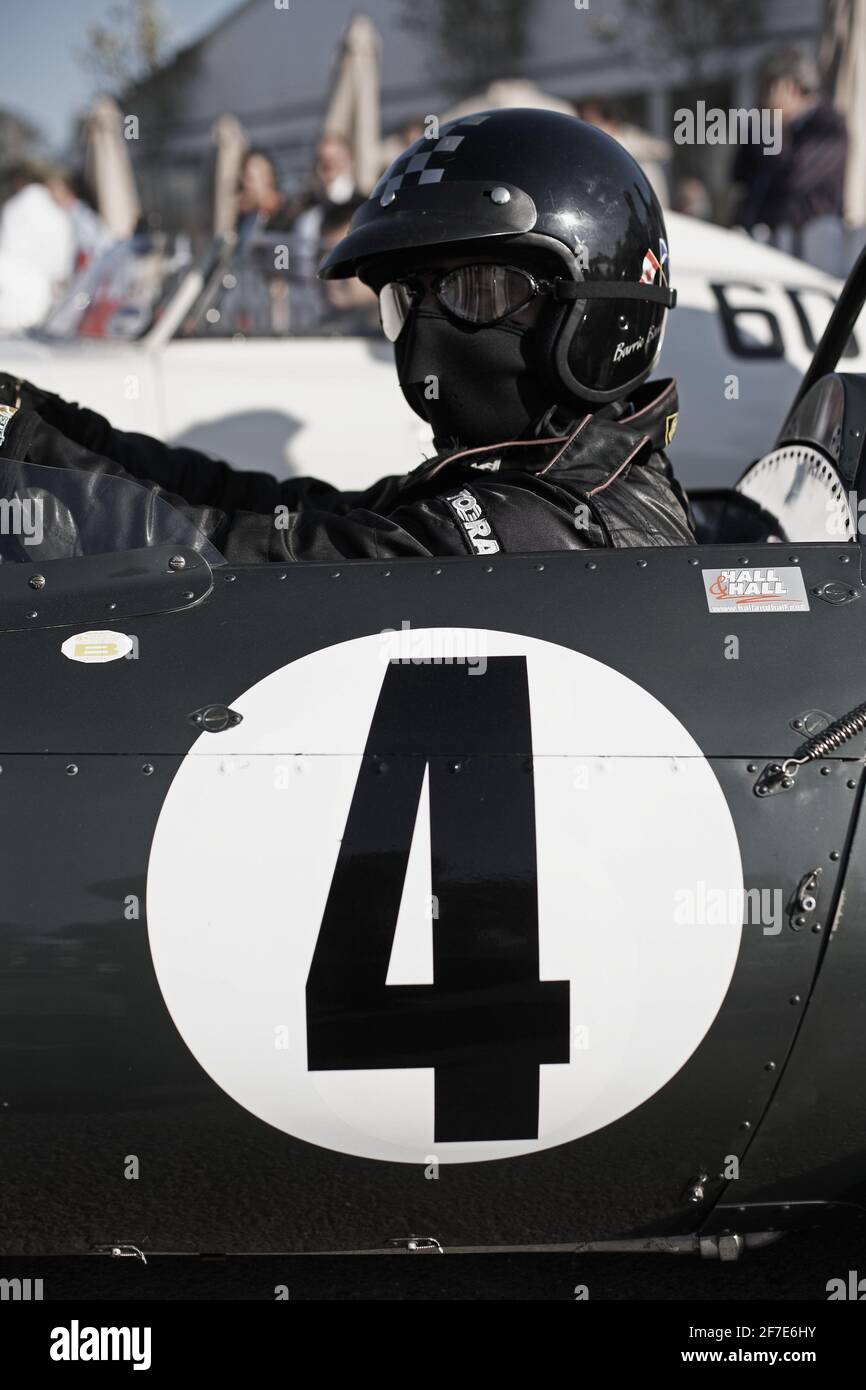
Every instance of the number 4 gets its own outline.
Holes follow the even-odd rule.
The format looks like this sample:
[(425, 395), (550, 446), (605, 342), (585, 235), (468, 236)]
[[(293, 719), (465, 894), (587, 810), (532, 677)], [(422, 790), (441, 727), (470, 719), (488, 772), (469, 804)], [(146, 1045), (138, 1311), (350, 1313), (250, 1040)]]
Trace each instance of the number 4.
[[(538, 1138), (540, 1064), (569, 1062), (569, 982), (539, 979), (536, 839), (530, 710), (525, 657), (490, 658), (484, 680), (471, 680), (467, 665), (388, 666), (358, 777), (306, 987), (309, 1070), (433, 1068), (435, 1077), (434, 1140), (440, 1143)], [(440, 909), (433, 923), (434, 984), (385, 984), (421, 790), (429, 764), (432, 891)]]

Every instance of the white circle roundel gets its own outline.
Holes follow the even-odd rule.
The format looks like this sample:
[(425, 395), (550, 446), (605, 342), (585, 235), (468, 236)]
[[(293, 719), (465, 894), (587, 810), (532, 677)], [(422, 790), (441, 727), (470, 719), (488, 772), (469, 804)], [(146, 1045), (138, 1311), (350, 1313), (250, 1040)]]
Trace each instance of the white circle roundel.
[(300, 1140), (364, 1158), (422, 1164), (483, 1161), (525, 1154), (573, 1141), (624, 1116), (663, 1087), (695, 1052), (721, 1006), (736, 963), (741, 933), (742, 871), (734, 825), (721, 788), (696, 742), (673, 714), (641, 686), (596, 660), (546, 641), (504, 632), (451, 628), (372, 634), (315, 652), (271, 673), (232, 702), (243, 722), (221, 734), (201, 734), (168, 790), (155, 832), (148, 873), (146, 914), (156, 974), (171, 1016), (191, 1051), (216, 1084), (254, 1115)]

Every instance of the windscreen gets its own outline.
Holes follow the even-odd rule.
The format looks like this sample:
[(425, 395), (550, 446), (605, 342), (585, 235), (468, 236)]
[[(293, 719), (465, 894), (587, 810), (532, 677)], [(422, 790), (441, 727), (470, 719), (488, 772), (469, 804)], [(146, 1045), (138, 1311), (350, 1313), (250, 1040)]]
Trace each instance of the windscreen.
[(4, 459), (0, 463), (0, 563), (36, 563), (85, 555), (113, 553), (167, 544), (194, 549), (212, 566), (226, 563), (223, 556), (198, 528), (154, 489), (115, 475), (54, 468)]

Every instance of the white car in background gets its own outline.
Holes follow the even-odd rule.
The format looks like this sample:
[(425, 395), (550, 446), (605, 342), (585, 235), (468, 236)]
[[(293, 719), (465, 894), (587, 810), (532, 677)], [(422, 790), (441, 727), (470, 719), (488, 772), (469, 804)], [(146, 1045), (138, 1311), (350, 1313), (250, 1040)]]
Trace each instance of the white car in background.
[[(118, 427), (193, 445), (244, 468), (263, 469), (280, 476), (314, 474), (345, 488), (359, 488), (386, 474), (406, 472), (433, 450), (429, 429), (407, 407), (396, 380), (391, 347), (378, 331), (374, 305), (344, 311), (330, 304), (326, 286), (299, 281), (275, 268), (274, 238), (239, 247), (226, 240), (215, 243), (200, 263), (166, 253), (147, 239), (116, 246), (87, 272), (39, 332), (0, 341), (0, 368), (101, 412)], [(670, 316), (657, 374), (679, 379), (680, 422), (670, 455), (685, 486), (728, 487), (751, 461), (770, 449), (842, 283), (745, 235), (673, 213), (667, 215), (672, 272), (679, 303)], [(861, 324), (843, 365), (850, 371), (866, 372), (866, 334)]]

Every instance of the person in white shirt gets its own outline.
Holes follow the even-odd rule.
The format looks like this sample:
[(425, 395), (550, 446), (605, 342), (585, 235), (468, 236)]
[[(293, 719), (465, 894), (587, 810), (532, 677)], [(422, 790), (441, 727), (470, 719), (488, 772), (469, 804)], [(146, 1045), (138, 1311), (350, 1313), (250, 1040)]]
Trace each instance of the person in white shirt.
[(19, 166), (10, 175), (14, 191), (0, 209), (0, 331), (21, 331), (40, 323), (49, 311), (58, 293), (68, 281), (74, 271), (75, 241), (71, 218), (58, 204), (46, 185), (44, 174), (34, 166)]

